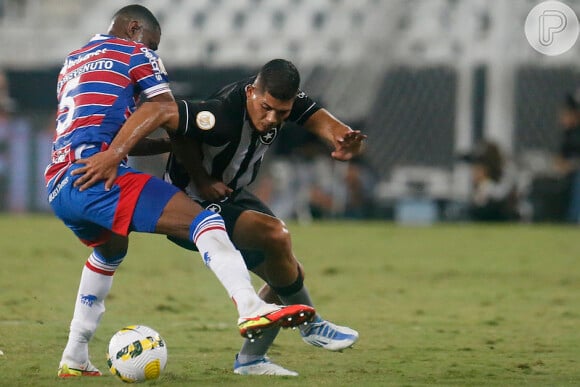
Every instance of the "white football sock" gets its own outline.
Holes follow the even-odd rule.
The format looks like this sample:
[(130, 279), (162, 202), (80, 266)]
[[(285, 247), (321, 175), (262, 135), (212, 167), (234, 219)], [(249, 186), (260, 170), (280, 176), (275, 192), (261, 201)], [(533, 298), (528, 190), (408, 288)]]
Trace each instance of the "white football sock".
[(198, 215), (190, 227), (190, 238), (198, 248), (206, 265), (213, 271), (236, 305), (240, 317), (253, 317), (257, 310), (265, 304), (258, 296), (252, 285), (249, 273), (240, 252), (234, 246), (225, 230), (225, 226), (222, 217), (218, 214), (205, 210)]
[(76, 300), (73, 318), (70, 325), (70, 329), (68, 341), (62, 356), (62, 361), (72, 361), (76, 365), (81, 365), (89, 361), (88, 348), (88, 343), (94, 334), (105, 310), (104, 301), (110, 290), (112, 285), (115, 270), (121, 262), (123, 258), (110, 262), (105, 261), (93, 252), (88, 259), (83, 269)]

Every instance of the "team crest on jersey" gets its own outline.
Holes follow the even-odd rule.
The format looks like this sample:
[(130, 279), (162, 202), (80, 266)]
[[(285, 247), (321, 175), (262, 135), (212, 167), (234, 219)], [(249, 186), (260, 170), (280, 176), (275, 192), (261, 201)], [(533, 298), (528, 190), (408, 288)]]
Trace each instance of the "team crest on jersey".
[(214, 203), (212, 203), (206, 207), (206, 211), (207, 210), (211, 211), (215, 213), (220, 213), (222, 209), (221, 208), (218, 204)]
[(269, 145), (273, 142), (277, 135), (278, 128), (274, 128), (265, 133), (260, 136), (260, 141), (264, 144)]
[(212, 129), (215, 125), (215, 118), (214, 114), (208, 111), (201, 111), (197, 114), (196, 118), (196, 122), (198, 127), (202, 130), (208, 130)]

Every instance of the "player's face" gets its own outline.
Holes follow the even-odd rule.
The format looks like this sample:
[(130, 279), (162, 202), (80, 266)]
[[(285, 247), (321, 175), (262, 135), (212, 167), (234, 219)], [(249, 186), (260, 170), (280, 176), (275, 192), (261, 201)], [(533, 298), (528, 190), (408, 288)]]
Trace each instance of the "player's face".
[(129, 39), (133, 41), (138, 42), (143, 44), (151, 50), (156, 51), (160, 43), (161, 35), (161, 30), (157, 27), (151, 27), (146, 23), (136, 20), (129, 24), (128, 34)]
[(160, 43), (161, 33), (157, 28), (150, 29), (145, 26), (142, 27), (142, 31), (139, 42), (143, 43), (146, 46), (153, 51), (157, 50)]
[(262, 92), (252, 84), (246, 89), (247, 103), (247, 110), (252, 124), (257, 131), (262, 132), (266, 132), (275, 127), (279, 127), (289, 116), (295, 99), (287, 100), (282, 100), (274, 98), (270, 93), (266, 91)]

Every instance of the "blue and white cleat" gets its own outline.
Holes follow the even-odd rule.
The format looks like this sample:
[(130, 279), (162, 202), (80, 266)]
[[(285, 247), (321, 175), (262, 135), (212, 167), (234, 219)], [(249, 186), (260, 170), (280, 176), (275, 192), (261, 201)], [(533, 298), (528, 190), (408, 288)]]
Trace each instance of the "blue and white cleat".
[(340, 351), (350, 347), (358, 340), (359, 336), (358, 332), (350, 328), (336, 325), (328, 321), (318, 318), (313, 322), (309, 323), (300, 333), (304, 342), (319, 347), (332, 351)]
[(234, 364), (234, 373), (241, 375), (263, 375), (286, 376), (298, 376), (298, 373), (293, 371), (288, 370), (276, 364), (271, 362), (267, 355), (260, 359), (246, 363), (239, 363), (237, 354)]

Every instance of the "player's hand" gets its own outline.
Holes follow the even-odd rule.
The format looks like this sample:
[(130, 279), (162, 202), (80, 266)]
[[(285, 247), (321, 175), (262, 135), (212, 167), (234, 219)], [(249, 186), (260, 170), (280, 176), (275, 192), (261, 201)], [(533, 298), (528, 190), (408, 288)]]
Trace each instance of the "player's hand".
[(227, 200), (234, 191), (223, 182), (214, 178), (207, 176), (202, 180), (198, 179), (195, 183), (198, 193), (202, 199), (207, 201), (218, 202)]
[(341, 161), (347, 161), (363, 152), (364, 144), (364, 140), (368, 137), (357, 130), (355, 131), (351, 131), (345, 134), (342, 138), (338, 139), (335, 149), (330, 155), (335, 159)]
[(79, 187), (79, 191), (84, 191), (100, 181), (105, 180), (105, 190), (109, 191), (112, 187), (117, 176), (117, 169), (120, 162), (113, 152), (107, 150), (95, 154), (90, 157), (84, 159), (80, 159), (75, 162), (77, 164), (83, 164), (84, 166), (74, 170), (70, 175), (81, 175), (74, 183), (74, 187)]

